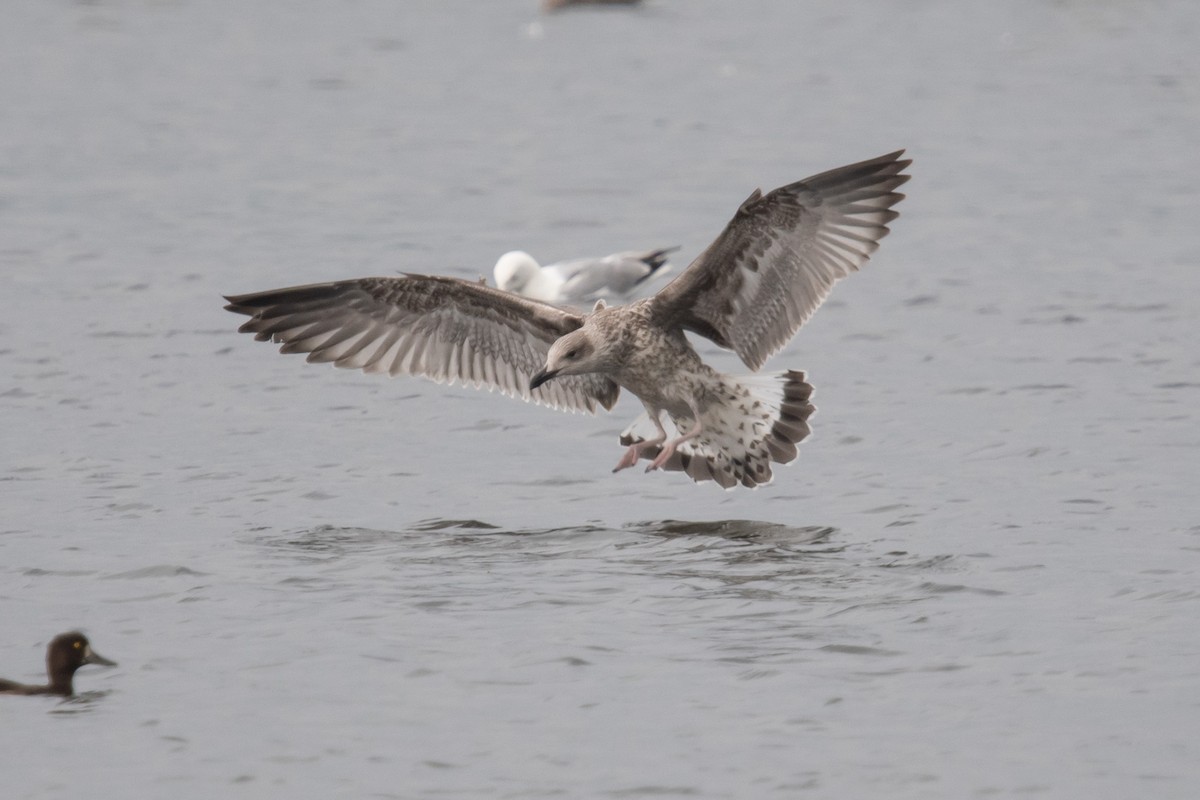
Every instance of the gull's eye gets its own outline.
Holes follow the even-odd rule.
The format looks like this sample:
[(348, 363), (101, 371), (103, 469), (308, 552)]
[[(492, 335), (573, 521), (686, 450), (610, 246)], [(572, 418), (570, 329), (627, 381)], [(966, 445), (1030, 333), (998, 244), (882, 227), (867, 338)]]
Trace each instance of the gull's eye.
[(577, 357), (579, 350), (577, 348), (569, 351), (564, 356), (569, 359), (573, 359)]

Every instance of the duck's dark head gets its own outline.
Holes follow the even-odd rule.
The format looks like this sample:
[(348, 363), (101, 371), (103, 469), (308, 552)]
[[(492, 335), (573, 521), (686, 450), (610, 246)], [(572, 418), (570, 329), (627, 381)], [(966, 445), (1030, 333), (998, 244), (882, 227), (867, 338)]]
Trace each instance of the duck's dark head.
[(71, 694), (71, 679), (76, 670), (86, 664), (95, 664), (115, 667), (117, 663), (101, 656), (92, 649), (86, 636), (77, 631), (61, 634), (53, 639), (48, 648), (47, 655), (47, 668), (51, 687), (58, 689), (66, 689), (65, 694)]

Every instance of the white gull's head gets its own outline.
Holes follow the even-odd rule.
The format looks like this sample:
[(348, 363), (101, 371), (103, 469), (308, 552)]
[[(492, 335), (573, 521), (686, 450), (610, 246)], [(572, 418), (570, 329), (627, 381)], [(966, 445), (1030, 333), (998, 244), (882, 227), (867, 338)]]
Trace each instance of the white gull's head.
[(526, 252), (520, 251), (511, 251), (502, 255), (498, 260), (494, 268), (494, 277), (497, 287), (503, 290), (512, 292), (519, 293), (538, 275), (540, 267), (536, 260)]

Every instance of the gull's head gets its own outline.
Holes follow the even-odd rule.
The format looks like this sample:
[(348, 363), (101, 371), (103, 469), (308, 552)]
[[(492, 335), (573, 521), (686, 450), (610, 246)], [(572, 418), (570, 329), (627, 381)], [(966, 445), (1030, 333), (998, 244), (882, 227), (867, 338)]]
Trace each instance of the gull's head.
[(596, 372), (603, 372), (607, 367), (610, 348), (607, 341), (599, 335), (596, 329), (585, 322), (584, 326), (559, 338), (549, 349), (545, 365), (530, 381), (530, 390), (534, 389), (554, 378)]
[(512, 251), (506, 253), (499, 258), (494, 268), (494, 277), (497, 287), (503, 290), (516, 293), (520, 293), (538, 273), (540, 268), (535, 259), (527, 253), (520, 251)]

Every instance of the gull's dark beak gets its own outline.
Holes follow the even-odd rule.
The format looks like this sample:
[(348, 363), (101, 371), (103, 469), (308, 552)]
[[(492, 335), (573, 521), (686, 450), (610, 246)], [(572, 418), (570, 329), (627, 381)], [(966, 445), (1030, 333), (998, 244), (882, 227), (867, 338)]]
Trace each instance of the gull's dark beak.
[(558, 370), (548, 370), (544, 368), (531, 377), (529, 387), (531, 391), (542, 385), (553, 378), (558, 374)]
[(116, 662), (112, 661), (101, 656), (97, 653), (88, 645), (84, 649), (82, 664), (93, 664), (109, 666), (117, 666)]

